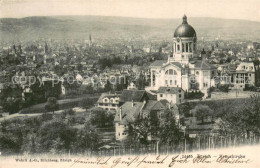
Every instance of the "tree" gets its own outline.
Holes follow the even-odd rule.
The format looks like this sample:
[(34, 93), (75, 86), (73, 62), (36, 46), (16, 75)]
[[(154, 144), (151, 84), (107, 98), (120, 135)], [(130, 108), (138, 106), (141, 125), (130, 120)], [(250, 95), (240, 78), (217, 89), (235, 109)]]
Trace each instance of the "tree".
[(36, 142), (36, 149), (40, 151), (41, 152), (50, 152), (57, 153), (67, 151), (72, 147), (73, 142), (75, 142), (77, 130), (71, 128), (67, 125), (61, 121), (52, 120), (50, 121), (44, 122), (39, 129), (35, 140)]
[(58, 106), (57, 99), (54, 97), (49, 97), (45, 106), (45, 109), (47, 112), (52, 111), (54, 115), (54, 111), (59, 109), (59, 104)]
[(105, 91), (111, 91), (112, 89), (112, 85), (108, 79), (105, 85), (105, 89), (104, 87)]
[(244, 102), (244, 106), (237, 110), (233, 110), (225, 114), (223, 118), (227, 123), (228, 126), (229, 124), (229, 129), (230, 133), (236, 132), (241, 135), (241, 133), (249, 135), (250, 132), (252, 132), (259, 135), (260, 133), (260, 97), (256, 95), (254, 96), (253, 96), (246, 102)]
[(181, 139), (182, 135), (182, 133), (180, 132), (177, 124), (173, 113), (170, 109), (166, 109), (164, 112), (165, 116), (161, 123), (160, 127), (160, 131), (159, 135), (161, 142), (166, 144), (169, 145), (176, 144)]
[(113, 126), (114, 119), (114, 115), (113, 114), (106, 111), (100, 108), (95, 108), (91, 110), (91, 115), (92, 113), (90, 120), (91, 124), (95, 126), (103, 128), (104, 127)]
[(97, 150), (100, 144), (100, 140), (98, 135), (95, 130), (95, 128), (91, 124), (90, 122), (86, 122), (83, 130), (78, 130), (75, 143), (74, 144), (74, 148), (75, 152), (85, 152), (86, 150), (92, 152), (98, 151)]
[(9, 112), (10, 114), (18, 112), (22, 107), (23, 103), (22, 98), (22, 88), (18, 85), (12, 85), (6, 84), (8, 85), (4, 85), (4, 89), (3, 89), (0, 94), (0, 99), (1, 105), (2, 105), (4, 110)]
[(134, 137), (134, 139), (137, 139), (140, 143), (144, 145), (148, 145), (149, 143), (148, 138), (151, 134), (152, 129), (150, 119), (149, 117), (139, 117), (132, 125), (132, 127), (129, 127), (132, 129), (131, 132), (130, 136)]
[(92, 98), (86, 98), (82, 99), (79, 103), (79, 106), (85, 108), (86, 110), (93, 106), (95, 102), (96, 101)]
[(192, 110), (191, 111), (192, 114), (197, 117), (197, 119), (201, 120), (202, 124), (204, 123), (204, 119), (211, 116), (212, 118), (213, 112), (209, 107), (210, 106), (204, 105), (198, 104), (200, 105), (194, 106), (196, 107)]

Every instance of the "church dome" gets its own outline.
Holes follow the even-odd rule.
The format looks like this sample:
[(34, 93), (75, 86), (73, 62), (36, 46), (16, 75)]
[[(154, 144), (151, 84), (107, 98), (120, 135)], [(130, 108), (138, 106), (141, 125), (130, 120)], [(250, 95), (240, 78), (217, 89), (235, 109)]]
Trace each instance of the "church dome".
[(188, 37), (188, 38), (192, 37), (196, 37), (196, 33), (194, 29), (191, 25), (188, 24), (186, 15), (183, 16), (183, 20), (182, 24), (177, 27), (174, 33), (174, 37)]

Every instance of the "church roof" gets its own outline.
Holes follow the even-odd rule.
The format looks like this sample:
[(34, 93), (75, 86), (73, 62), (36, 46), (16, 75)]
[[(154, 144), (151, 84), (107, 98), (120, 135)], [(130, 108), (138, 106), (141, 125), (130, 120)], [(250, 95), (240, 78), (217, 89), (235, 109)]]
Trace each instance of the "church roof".
[(153, 62), (150, 66), (156, 66), (160, 67), (163, 66), (164, 63), (167, 63), (167, 60), (157, 60)]
[(174, 33), (174, 37), (196, 37), (196, 33), (194, 29), (191, 25), (188, 24), (186, 15), (184, 15), (183, 18), (183, 23), (177, 27)]
[(217, 68), (213, 65), (205, 61), (197, 61), (193, 64), (195, 65), (195, 69), (208, 70), (215, 69)]
[(162, 67), (165, 67), (169, 65), (174, 65), (180, 68), (182, 68), (182, 67), (181, 63), (177, 62), (171, 62), (167, 64)]

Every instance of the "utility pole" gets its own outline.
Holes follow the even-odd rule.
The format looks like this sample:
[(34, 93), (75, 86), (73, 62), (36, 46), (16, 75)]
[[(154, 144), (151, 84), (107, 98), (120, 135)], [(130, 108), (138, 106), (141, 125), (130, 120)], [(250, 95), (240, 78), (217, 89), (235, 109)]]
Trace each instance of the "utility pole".
[(158, 157), (159, 155), (159, 141), (157, 141), (156, 148), (156, 153)]
[(184, 150), (186, 154), (186, 139), (185, 132), (186, 126), (184, 129)]

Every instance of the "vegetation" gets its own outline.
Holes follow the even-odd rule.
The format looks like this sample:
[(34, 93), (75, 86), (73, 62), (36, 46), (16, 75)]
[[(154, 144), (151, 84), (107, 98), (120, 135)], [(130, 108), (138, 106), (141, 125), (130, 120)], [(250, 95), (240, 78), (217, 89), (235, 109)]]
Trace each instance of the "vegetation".
[(114, 122), (114, 114), (111, 112), (107, 112), (107, 111), (100, 108), (95, 108), (91, 110), (91, 116), (90, 120), (91, 124), (97, 127), (102, 128), (113, 126)]
[(52, 114), (44, 114), (38, 117), (33, 117), (24, 119), (20, 119), (6, 120), (1, 123), (0, 132), (0, 150), (3, 156), (4, 155), (19, 154), (28, 153), (32, 154), (37, 153), (51, 153), (55, 154), (64, 153), (83, 153), (96, 154), (96, 152), (101, 142), (93, 126), (89, 122), (85, 122), (85, 126), (81, 129), (75, 128), (70, 124), (68, 124), (62, 119), (58, 117), (60, 116), (56, 113), (54, 118)]
[(59, 109), (59, 104), (58, 106), (57, 99), (54, 97), (49, 97), (47, 102), (45, 106), (45, 109), (47, 112), (52, 111), (54, 114), (54, 110), (55, 111)]
[(200, 91), (193, 91), (191, 92), (185, 92), (184, 96), (186, 100), (187, 99), (201, 99), (204, 95), (205, 94)]
[(195, 108), (191, 110), (191, 112), (193, 115), (194, 116), (199, 120), (201, 120), (201, 123), (204, 124), (204, 120), (209, 117), (211, 117), (211, 121), (213, 117), (213, 110), (212, 110), (206, 105), (197, 104), (199, 105), (195, 106)]

